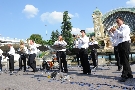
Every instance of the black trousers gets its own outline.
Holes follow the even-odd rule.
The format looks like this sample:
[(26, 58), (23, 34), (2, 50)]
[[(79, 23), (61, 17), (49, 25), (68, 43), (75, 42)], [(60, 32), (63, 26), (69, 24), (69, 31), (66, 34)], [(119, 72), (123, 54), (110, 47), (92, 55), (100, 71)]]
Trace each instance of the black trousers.
[(14, 71), (14, 55), (9, 55), (9, 69), (10, 71)]
[(0, 56), (0, 68), (2, 72), (2, 63), (1, 65), (2, 56)]
[(36, 54), (31, 54), (30, 53), (28, 62), (30, 66), (33, 70), (34, 71), (38, 70), (36, 68), (36, 61), (35, 60)]
[(123, 65), (123, 69), (121, 77), (125, 78), (132, 77), (133, 77), (131, 69), (129, 62), (129, 56), (130, 48), (130, 44), (127, 40), (126, 42), (120, 43), (118, 46), (119, 55), (120, 59), (120, 63)]
[[(65, 72), (68, 71), (67, 67), (66, 54), (64, 51), (57, 51), (56, 55), (57, 57), (58, 63), (60, 59), (61, 61), (61, 63), (59, 63), (61, 67), (61, 71), (63, 71), (63, 67)], [(62, 64), (63, 62), (63, 66)]]
[(76, 55), (76, 60), (77, 58), (78, 67), (80, 65), (79, 60), (79, 51)]
[(81, 48), (83, 49), (80, 49), (79, 53), (81, 64), (83, 68), (83, 72), (84, 74), (89, 73), (91, 73), (90, 65), (88, 59), (88, 49)]
[(117, 62), (118, 69), (120, 69), (122, 65), (121, 64), (119, 54), (118, 50), (118, 46), (114, 46), (114, 52), (115, 58)]
[(97, 65), (98, 56), (97, 55), (97, 51), (98, 50), (94, 49), (92, 50), (91, 51), (91, 56), (93, 63), (94, 67), (98, 66)]
[(22, 60), (24, 65), (24, 70), (26, 70), (26, 55), (24, 54), (22, 55), (20, 55), (19, 62), (19, 69), (22, 69)]

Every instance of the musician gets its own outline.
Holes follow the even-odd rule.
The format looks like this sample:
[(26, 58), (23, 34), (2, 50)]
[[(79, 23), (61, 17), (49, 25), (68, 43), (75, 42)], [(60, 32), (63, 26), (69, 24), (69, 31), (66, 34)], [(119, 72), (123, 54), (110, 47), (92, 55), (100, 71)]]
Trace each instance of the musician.
[[(57, 59), (58, 61), (60, 57), (61, 61), (61, 63), (59, 63), (61, 66), (61, 72), (68, 73), (67, 65), (66, 56), (66, 49), (61, 49), (63, 50), (58, 50), (56, 53)], [(55, 41), (54, 45), (66, 46), (67, 44), (63, 39), (61, 35), (59, 36), (57, 41)], [(63, 72), (63, 68), (64, 66), (64, 70)], [(63, 67), (62, 65), (63, 62)]]
[(28, 53), (28, 51), (27, 47), (24, 46), (24, 42), (21, 42), (20, 45), (20, 47), (18, 51), (20, 51), (21, 52), (19, 60), (19, 71), (22, 70), (22, 62), (23, 60), (24, 68), (24, 72), (26, 72), (26, 57)]
[(79, 38), (78, 45), (79, 50), (80, 49), (79, 53), (81, 64), (81, 65), (83, 68), (83, 74), (91, 74), (90, 63), (89, 65), (88, 56), (88, 49), (89, 37), (86, 36), (85, 30), (82, 30), (80, 31), (82, 35), (81, 34), (81, 38), (80, 36), (76, 36)]
[(36, 63), (35, 58), (37, 53), (37, 49), (36, 45), (33, 40), (30, 40), (30, 44), (28, 50), (29, 55), (29, 59), (28, 62), (30, 66), (33, 70), (32, 72), (37, 72), (38, 70), (36, 68)]
[(114, 34), (113, 33), (115, 30), (118, 34), (119, 44), (118, 45), (118, 49), (120, 60), (121, 64), (122, 62), (123, 68), (123, 69), (120, 82), (124, 82), (129, 78), (133, 78), (132, 72), (131, 69), (129, 62), (129, 58), (130, 46), (130, 42), (128, 41), (131, 41), (130, 36), (130, 30), (129, 26), (124, 24), (124, 22), (123, 18), (119, 17), (116, 19), (116, 22), (119, 27), (117, 30), (114, 26), (112, 29), (111, 31), (110, 29), (110, 33)]
[[(98, 61), (97, 49), (95, 49), (94, 46), (92, 50), (91, 48), (91, 56), (93, 63), (94, 67), (93, 68), (94, 70), (97, 66), (97, 59)], [(89, 45), (93, 45), (97, 44), (98, 46), (98, 43), (93, 37), (89, 43)]]
[(9, 69), (12, 74), (14, 70), (14, 60), (15, 50), (12, 45), (12, 44), (7, 45), (9, 46), (10, 50), (8, 53), (9, 63)]
[[(119, 41), (117, 32), (112, 30), (111, 28), (110, 31), (113, 32), (108, 34), (110, 35), (112, 39), (111, 42), (112, 40), (112, 44), (114, 47), (114, 52), (115, 58), (117, 62), (118, 70), (116, 71), (120, 71), (122, 69), (122, 65), (121, 65), (118, 51), (118, 45)], [(113, 33), (113, 34), (112, 35), (112, 33)]]
[[(74, 42), (74, 48), (78, 48), (78, 40), (77, 35), (73, 35), (74, 39), (75, 39)], [(79, 52), (77, 52), (76, 54), (77, 64), (78, 62), (78, 67), (80, 67), (79, 58)]]
[(3, 52), (0, 48), (0, 71), (2, 71), (2, 63), (1, 65), (2, 55)]

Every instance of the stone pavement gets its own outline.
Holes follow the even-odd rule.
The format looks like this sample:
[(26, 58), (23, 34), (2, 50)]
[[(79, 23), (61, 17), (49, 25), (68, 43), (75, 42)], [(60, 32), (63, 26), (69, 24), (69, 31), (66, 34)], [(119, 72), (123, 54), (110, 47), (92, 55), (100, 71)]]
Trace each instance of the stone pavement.
[[(56, 78), (50, 78), (50, 74), (54, 71), (58, 72), (58, 70), (56, 69), (51, 71), (47, 71), (47, 72), (41, 70), (37, 72), (32, 72), (31, 73), (32, 69), (28, 69), (27, 72), (25, 72), (21, 71), (17, 72), (18, 68), (18, 66), (15, 66), (15, 70), (13, 74), (11, 76), (9, 72), (4, 72), (4, 69), (7, 67), (3, 67), (3, 73), (1, 73), (0, 83), (0, 90), (115, 90), (113, 89), (120, 90), (135, 90), (135, 79), (129, 79), (125, 82), (119, 82), (118, 80), (120, 79), (121, 71), (117, 71), (117, 66), (106, 66), (102, 67), (100, 66), (96, 69), (98, 70), (92, 70), (92, 75), (90, 75), (80, 74), (82, 73), (82, 69), (80, 67), (72, 66), (67, 69), (69, 69), (69, 73), (57, 73)], [(135, 65), (131, 65), (132, 69), (134, 77), (135, 77)]]

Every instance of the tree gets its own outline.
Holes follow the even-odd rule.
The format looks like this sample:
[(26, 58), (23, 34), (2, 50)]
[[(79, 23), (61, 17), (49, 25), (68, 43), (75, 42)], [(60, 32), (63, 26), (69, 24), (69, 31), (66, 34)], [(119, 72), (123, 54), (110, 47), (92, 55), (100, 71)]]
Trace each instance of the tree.
[(71, 49), (73, 44), (73, 37), (71, 33), (72, 29), (72, 28), (70, 20), (71, 19), (68, 15), (68, 11), (65, 11), (63, 14), (63, 20), (61, 28), (62, 29), (61, 33), (64, 39), (67, 43), (67, 48)]
[(91, 32), (93, 33), (90, 33), (90, 37), (95, 36), (95, 32)]
[(50, 37), (52, 44), (58, 39), (59, 34), (58, 30), (54, 31), (56, 32), (52, 31), (51, 35), (51, 39)]
[(41, 35), (37, 34), (32, 34), (29, 39), (32, 40), (36, 41), (35, 42), (35, 43), (40, 44), (44, 43), (43, 42)]
[(52, 40), (47, 40), (46, 44), (49, 45), (53, 45)]

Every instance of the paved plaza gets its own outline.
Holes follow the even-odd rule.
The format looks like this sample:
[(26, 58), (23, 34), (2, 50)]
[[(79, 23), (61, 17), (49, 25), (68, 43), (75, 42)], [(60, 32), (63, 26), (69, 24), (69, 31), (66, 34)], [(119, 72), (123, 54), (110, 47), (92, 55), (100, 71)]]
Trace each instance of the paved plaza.
[[(92, 75), (90, 75), (80, 74), (82, 73), (82, 69), (79, 67), (73, 66), (69, 67), (69, 73), (65, 74), (67, 73), (61, 74), (63, 73), (57, 73), (56, 78), (50, 78), (50, 74), (54, 71), (58, 72), (56, 71), (58, 70), (47, 71), (45, 74), (45, 71), (41, 71), (41, 70), (37, 72), (32, 72), (31, 73), (32, 69), (27, 69), (27, 72), (19, 71), (18, 73), (17, 70), (18, 66), (14, 67), (16, 68), (13, 74), (12, 75), (8, 72), (4, 71), (4, 69), (7, 67), (5, 66), (4, 65), (3, 69), (3, 73), (1, 73), (0, 83), (0, 90), (115, 90), (135, 90), (135, 79), (129, 79), (125, 82), (121, 82), (117, 81), (119, 80), (121, 75), (121, 71), (117, 71), (117, 66), (103, 66), (105, 67), (100, 66), (96, 69), (98, 70), (92, 70)], [(131, 65), (134, 77), (135, 77), (135, 65)], [(64, 77), (61, 79), (59, 78)]]

